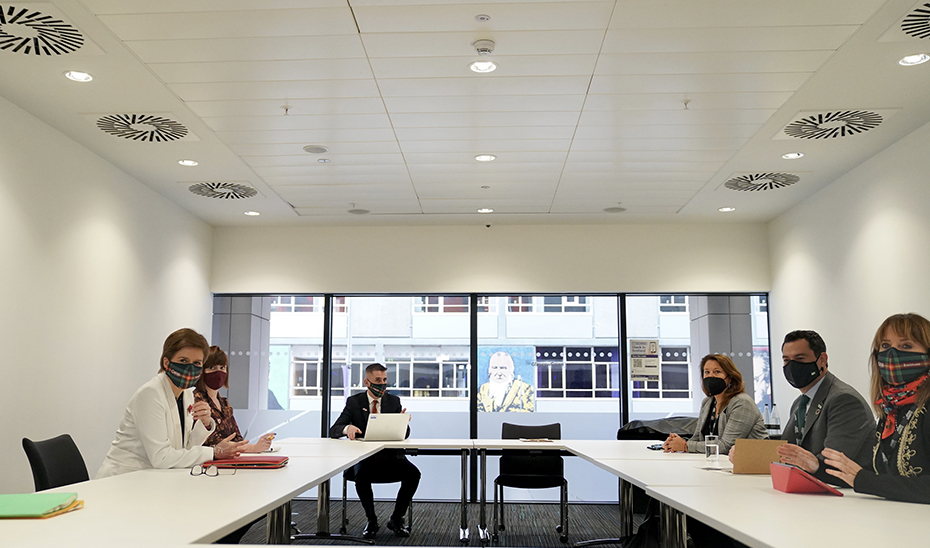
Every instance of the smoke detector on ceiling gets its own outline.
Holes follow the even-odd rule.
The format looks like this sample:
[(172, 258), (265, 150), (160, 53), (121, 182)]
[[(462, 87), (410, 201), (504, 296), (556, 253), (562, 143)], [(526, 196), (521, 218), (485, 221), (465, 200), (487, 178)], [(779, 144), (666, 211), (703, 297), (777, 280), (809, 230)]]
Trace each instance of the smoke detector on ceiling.
[(476, 51), (479, 56), (484, 56), (492, 54), (494, 50), (495, 44), (494, 40), (486, 39), (479, 39), (472, 44), (475, 48)]
[(53, 16), (29, 9), (7, 5), (0, 5), (0, 50), (18, 53), (51, 56), (74, 53), (84, 45), (85, 38), (76, 28)]
[(213, 181), (190, 184), (189, 191), (196, 195), (209, 198), (233, 200), (250, 198), (257, 195), (257, 190), (247, 184), (227, 182), (218, 182)]
[(786, 187), (797, 183), (800, 179), (797, 175), (785, 173), (756, 173), (733, 177), (725, 182), (724, 186), (728, 189), (738, 191), (760, 191), (773, 190)]

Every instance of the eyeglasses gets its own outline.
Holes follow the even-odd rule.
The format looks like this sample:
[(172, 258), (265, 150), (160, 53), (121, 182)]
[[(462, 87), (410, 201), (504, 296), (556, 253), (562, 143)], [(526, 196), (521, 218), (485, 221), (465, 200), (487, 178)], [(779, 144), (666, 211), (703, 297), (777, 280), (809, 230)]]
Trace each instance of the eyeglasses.
[(190, 470), (190, 476), (196, 476), (205, 475), (211, 477), (215, 477), (219, 475), (235, 475), (237, 470), (236, 468), (224, 468), (222, 469), (216, 466), (210, 465), (206, 467), (200, 464), (193, 466)]

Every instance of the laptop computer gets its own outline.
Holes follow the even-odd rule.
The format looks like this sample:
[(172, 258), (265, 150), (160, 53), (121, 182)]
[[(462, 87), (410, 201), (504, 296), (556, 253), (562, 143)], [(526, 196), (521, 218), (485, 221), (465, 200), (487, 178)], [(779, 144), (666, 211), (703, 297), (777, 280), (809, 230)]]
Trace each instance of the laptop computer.
[(410, 415), (405, 413), (372, 413), (369, 416), (364, 435), (363, 441), (399, 441), (405, 439), (408, 425), (410, 420)]
[(736, 439), (733, 474), (759, 474), (766, 475), (770, 474), (770, 463), (780, 461), (777, 451), (777, 447), (786, 443), (786, 440)]

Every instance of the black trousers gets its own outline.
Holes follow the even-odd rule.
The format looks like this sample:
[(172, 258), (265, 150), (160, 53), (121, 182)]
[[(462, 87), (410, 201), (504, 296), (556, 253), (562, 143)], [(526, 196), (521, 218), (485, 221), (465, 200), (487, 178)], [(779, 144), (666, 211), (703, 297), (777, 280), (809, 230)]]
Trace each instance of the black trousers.
[(354, 466), (354, 479), (356, 492), (369, 521), (377, 522), (377, 516), (374, 510), (372, 483), (401, 483), (397, 496), (394, 510), (390, 519), (398, 521), (403, 519), (417, 489), (421, 475), (417, 467), (403, 456), (391, 451), (384, 451), (363, 461)]

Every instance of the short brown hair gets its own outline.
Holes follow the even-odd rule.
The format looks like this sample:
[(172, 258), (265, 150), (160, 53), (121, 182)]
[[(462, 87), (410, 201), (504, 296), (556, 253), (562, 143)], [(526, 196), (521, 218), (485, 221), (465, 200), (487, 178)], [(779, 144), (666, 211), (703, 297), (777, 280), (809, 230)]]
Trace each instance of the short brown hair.
[[(881, 344), (885, 331), (890, 328), (894, 333), (901, 337), (906, 337), (930, 349), (930, 321), (914, 312), (905, 314), (895, 314), (885, 319), (876, 332), (872, 342), (872, 351), (870, 357), (871, 393), (873, 405), (880, 418), (885, 418), (885, 413), (882, 407), (876, 403), (882, 396), (882, 390), (884, 383), (879, 371), (876, 354), (881, 351)], [(930, 398), (930, 382), (925, 382), (917, 389), (917, 408), (924, 406)]]
[[(730, 383), (723, 393), (722, 404), (718, 410), (718, 412), (722, 411), (733, 397), (738, 394), (745, 392), (744, 382), (741, 374), (730, 357), (720, 354), (708, 354), (701, 359), (700, 368), (701, 376), (703, 380), (703, 367), (709, 361), (716, 361), (721, 367), (730, 380)], [(707, 397), (709, 395), (702, 381), (702, 389)]]
[(366, 376), (370, 373), (377, 371), (378, 372), (388, 371), (386, 367), (380, 363), (372, 363), (365, 368)]
[[(204, 373), (209, 368), (218, 365), (227, 365), (227, 376), (224, 384), (224, 388), (228, 388), (229, 381), (228, 368), (228, 358), (226, 353), (220, 348), (214, 345), (209, 347), (209, 353), (204, 361), (203, 366)], [(201, 392), (206, 393), (207, 387), (205, 381), (205, 375), (201, 375), (196, 384), (196, 390)]]
[(162, 355), (159, 361), (159, 371), (163, 370), (163, 361), (166, 357), (169, 361), (176, 353), (185, 348), (196, 348), (202, 350), (205, 360), (209, 352), (209, 345), (205, 337), (192, 329), (186, 328), (182, 328), (170, 334), (164, 342)]

